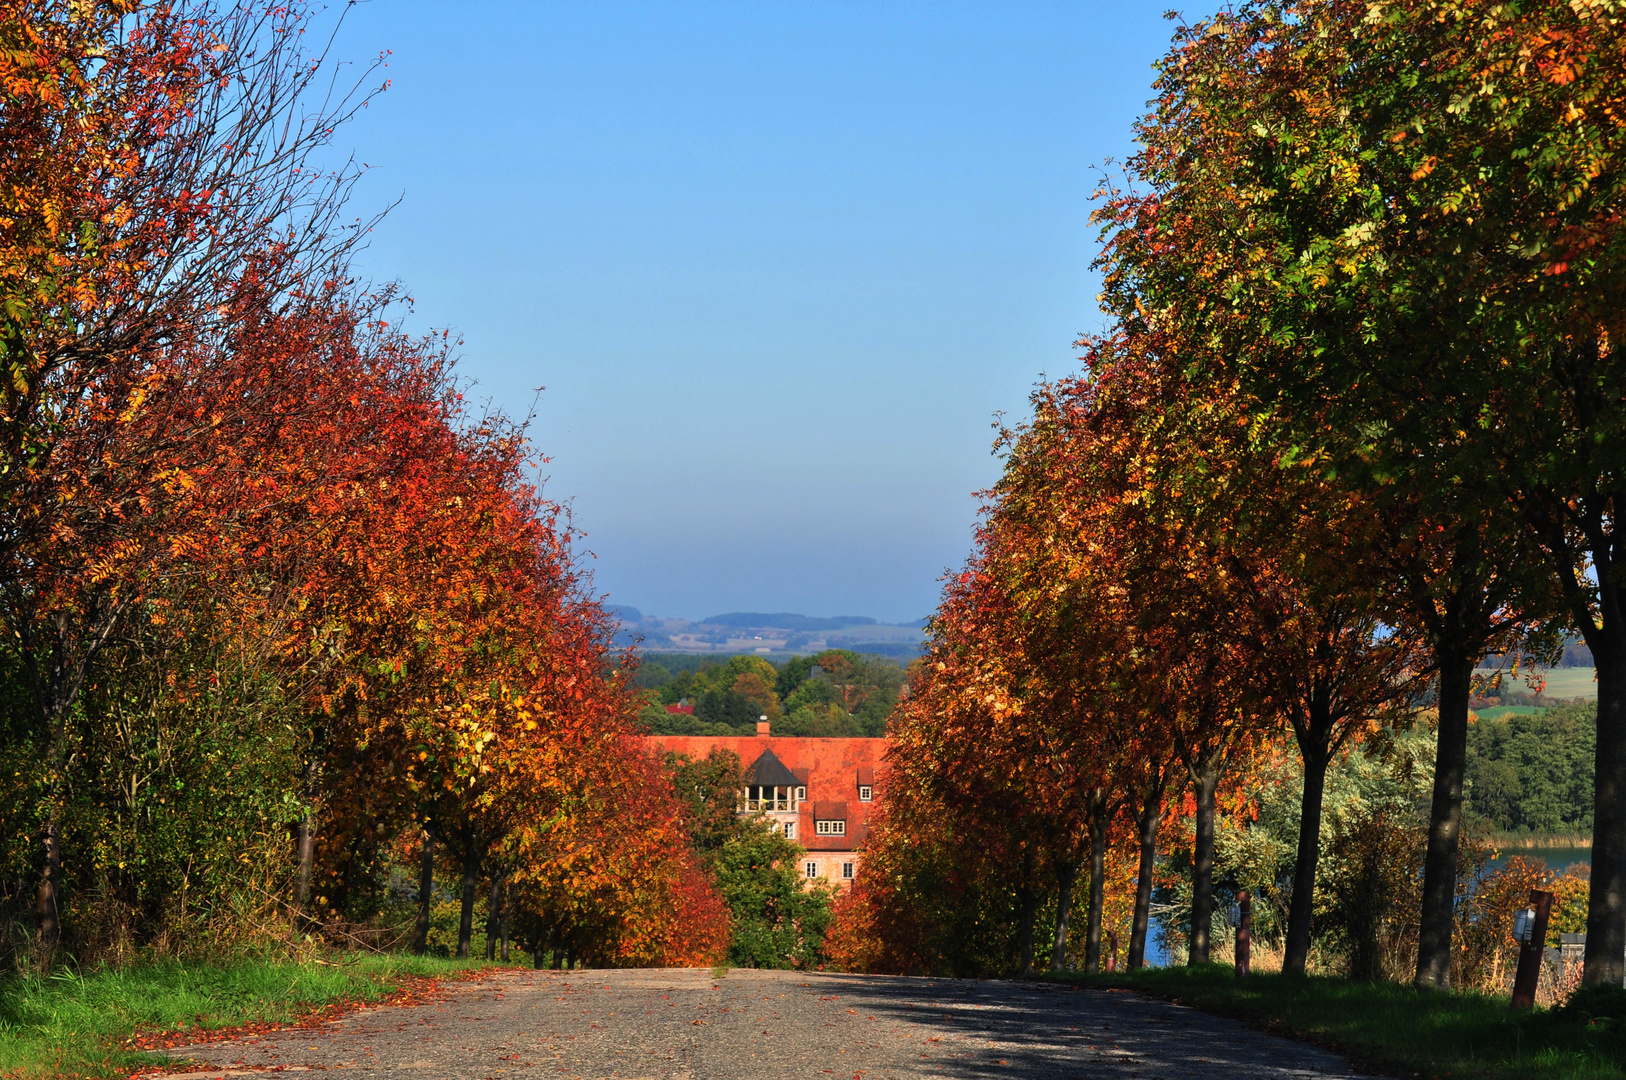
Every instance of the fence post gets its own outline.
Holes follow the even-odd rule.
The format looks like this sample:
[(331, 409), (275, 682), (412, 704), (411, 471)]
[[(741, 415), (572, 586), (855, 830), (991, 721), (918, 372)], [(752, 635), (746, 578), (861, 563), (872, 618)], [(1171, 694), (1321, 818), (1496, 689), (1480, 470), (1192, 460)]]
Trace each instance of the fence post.
[(1249, 974), (1250, 968), (1252, 909), (1251, 893), (1244, 889), (1237, 893), (1239, 913), (1235, 947), (1235, 969), (1237, 978), (1241, 979)]
[(1516, 933), (1521, 942), (1512, 996), (1512, 1008), (1527, 1010), (1533, 1008), (1545, 949), (1545, 942), (1554, 892), (1533, 889), (1530, 893), (1530, 906), (1534, 914), (1533, 918), (1523, 920), (1529, 924), (1523, 935)]

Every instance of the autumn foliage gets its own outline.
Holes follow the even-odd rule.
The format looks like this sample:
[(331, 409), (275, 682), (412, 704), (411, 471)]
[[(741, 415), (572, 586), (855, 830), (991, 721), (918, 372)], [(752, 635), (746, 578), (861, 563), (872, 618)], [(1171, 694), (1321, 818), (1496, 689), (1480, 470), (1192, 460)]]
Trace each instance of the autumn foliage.
[(532, 948), (612, 964), (705, 963), (727, 948), (727, 913), (692, 854), (664, 765), (647, 755), (633, 725), (632, 658), (611, 647), (612, 628), (575, 561), (568, 522), (528, 479), (536, 461), (521, 424), (468, 407), (454, 373), (449, 339), (402, 332), (400, 297), (354, 284), (345, 261), (360, 227), (340, 215), (354, 172), (317, 169), (313, 157), (374, 90), (331, 91), (332, 65), (306, 36), (322, 29), (301, 7), (59, 3), (0, 4), (1, 162), (6, 184), (0, 239), (6, 405), (0, 429), (0, 609), (7, 631), (0, 657), (5, 949), (22, 963), (195, 951), (321, 935), (374, 945), (415, 937), (398, 896), (405, 881), (418, 885), (421, 949), (437, 894), (461, 908), (451, 947), (468, 951), (478, 901), (492, 942), (530, 925)]
[[(1618, 571), (1623, 467), (1621, 372), (1626, 22), (1614, 3), (1304, 0), (1239, 4), (1175, 28), (1130, 160), (1102, 180), (1097, 205), (1105, 330), (1082, 341), (1084, 372), (1040, 385), (1028, 419), (1000, 437), (1004, 473), (987, 495), (973, 557), (948, 582), (909, 701), (897, 714), (888, 808), (836, 936), (850, 961), (895, 970), (1027, 970), (1048, 950), (1052, 964), (1097, 969), (1114, 867), (1136, 861), (1129, 963), (1140, 962), (1149, 892), (1181, 906), (1164, 928), (1194, 964), (1226, 933), (1214, 900), (1244, 888), (1271, 894), (1283, 967), (1302, 972), (1317, 953), (1365, 976), (1380, 969), (1372, 941), (1327, 936), (1346, 897), (1325, 867), (1361, 845), (1393, 855), (1409, 976), (1421, 986), (1492, 985), (1507, 904), (1533, 879), (1524, 867), (1480, 889), (1464, 765), (1477, 667), (1488, 657), (1547, 659), (1565, 631), (1584, 636), (1596, 659), (1599, 685), (1596, 805), (1585, 980), (1619, 982), (1626, 924), (1626, 581)], [(1408, 753), (1427, 744), (1429, 790), (1349, 818), (1332, 790), (1375, 761), (1409, 770)], [(1288, 777), (1295, 790), (1290, 851), (1256, 820), (1262, 776)], [(1070, 944), (1073, 892), (1090, 880), (1083, 949)]]

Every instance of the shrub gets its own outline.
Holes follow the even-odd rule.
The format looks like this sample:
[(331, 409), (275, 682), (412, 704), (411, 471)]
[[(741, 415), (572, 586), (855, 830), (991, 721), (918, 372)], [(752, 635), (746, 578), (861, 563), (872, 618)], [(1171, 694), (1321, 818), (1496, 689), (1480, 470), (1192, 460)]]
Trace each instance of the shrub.
[(1383, 810), (1355, 818), (1336, 829), (1329, 853), (1329, 887), (1318, 891), (1318, 922), (1330, 949), (1344, 958), (1349, 977), (1369, 981), (1402, 977), (1415, 954), (1415, 927), (1409, 923), (1420, 906), (1421, 888), (1420, 855), (1426, 839), (1423, 827)]

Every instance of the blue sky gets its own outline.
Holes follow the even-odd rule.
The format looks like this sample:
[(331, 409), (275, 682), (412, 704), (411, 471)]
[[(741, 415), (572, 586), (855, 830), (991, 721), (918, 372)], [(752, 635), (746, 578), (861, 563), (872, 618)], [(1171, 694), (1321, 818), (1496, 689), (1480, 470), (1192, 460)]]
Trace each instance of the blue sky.
[(478, 395), (522, 415), (543, 385), (533, 429), (551, 498), (569, 503), (600, 592), (649, 613), (694, 618), (737, 609), (914, 620), (936, 606), (940, 575), (967, 555), (979, 490), (997, 476), (990, 429), (997, 411), (1019, 418), (1034, 380), (1074, 369), (1073, 339), (1099, 326), (1089, 211), (1097, 164), (1124, 157), (1171, 28), (1155, 5), (1076, 3), (432, 4), (377, 0), (352, 9), (340, 45), (348, 57), (389, 49), (390, 88), (340, 140), (372, 168), (357, 195), (363, 209), (402, 197), (360, 260), (367, 275), (400, 280), (416, 300), (415, 328), (448, 327), (464, 339), (462, 370)]

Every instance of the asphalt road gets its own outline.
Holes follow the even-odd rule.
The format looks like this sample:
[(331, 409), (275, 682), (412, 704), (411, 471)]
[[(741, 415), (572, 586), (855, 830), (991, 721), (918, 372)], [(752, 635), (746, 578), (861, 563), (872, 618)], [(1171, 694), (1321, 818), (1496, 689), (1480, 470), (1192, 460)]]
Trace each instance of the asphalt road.
[(453, 986), (447, 999), (428, 1005), (369, 1009), (314, 1030), (293, 1030), (170, 1051), (171, 1056), (199, 1062), (192, 1080), (264, 1071), (345, 1070), (425, 1080), (444, 1078), (617, 1078), (621, 1080), (815, 1080), (827, 1076), (868, 1080), (910, 1077), (1152, 1080), (1357, 1077), (1350, 1065), (1331, 1054), (1186, 1008), (1120, 991), (1076, 990), (1033, 984), (735, 970), (718, 979), (705, 969), (550, 972), (513, 971)]

